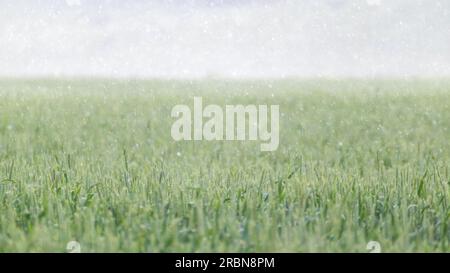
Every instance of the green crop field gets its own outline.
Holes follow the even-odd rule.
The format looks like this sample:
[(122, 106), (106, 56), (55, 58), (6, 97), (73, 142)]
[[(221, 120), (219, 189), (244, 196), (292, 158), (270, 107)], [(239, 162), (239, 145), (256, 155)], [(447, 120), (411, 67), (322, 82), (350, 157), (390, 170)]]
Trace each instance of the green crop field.
[[(429, 80), (259, 80), (201, 80), (195, 81), (131, 80), (34, 80), (2, 79), (0, 83), (0, 252), (66, 252), (67, 242), (74, 240), (80, 243), (82, 252), (312, 252), (367, 252), (366, 246), (369, 241), (379, 241), (383, 252), (450, 252), (450, 81), (445, 79)], [(194, 96), (201, 96), (206, 104), (278, 104), (280, 108), (280, 144), (275, 152), (260, 152), (258, 141), (174, 141), (169, 133), (172, 125), (171, 108), (177, 104), (192, 105)]]

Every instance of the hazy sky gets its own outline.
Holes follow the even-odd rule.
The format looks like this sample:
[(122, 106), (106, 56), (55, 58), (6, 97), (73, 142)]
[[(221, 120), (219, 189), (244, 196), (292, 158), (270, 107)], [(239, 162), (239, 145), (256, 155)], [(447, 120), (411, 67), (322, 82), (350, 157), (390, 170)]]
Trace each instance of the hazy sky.
[(133, 0), (0, 0), (0, 76), (110, 76), (133, 77), (201, 77), (205, 76), (238, 77), (335, 76), (435, 76), (450, 75), (450, 0), (433, 1), (429, 0), (274, 0), (245, 1), (231, 0), (153, 1)]

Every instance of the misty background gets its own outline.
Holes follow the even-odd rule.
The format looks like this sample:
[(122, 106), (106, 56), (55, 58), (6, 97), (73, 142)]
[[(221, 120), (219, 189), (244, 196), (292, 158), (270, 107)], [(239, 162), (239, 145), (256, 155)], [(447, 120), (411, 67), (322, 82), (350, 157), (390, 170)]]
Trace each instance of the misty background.
[(0, 0), (0, 76), (9, 77), (44, 76), (166, 77), (173, 78), (222, 77), (317, 77), (446, 76), (450, 76), (450, 1), (408, 0), (272, 0), (249, 1), (245, 0), (187, 0), (158, 1), (128, 0)]

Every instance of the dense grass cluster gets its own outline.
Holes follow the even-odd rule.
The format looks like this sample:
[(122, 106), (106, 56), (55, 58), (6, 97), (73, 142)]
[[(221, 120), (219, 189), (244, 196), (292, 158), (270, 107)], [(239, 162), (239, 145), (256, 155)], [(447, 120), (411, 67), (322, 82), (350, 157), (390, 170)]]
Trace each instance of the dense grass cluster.
[[(383, 251), (450, 251), (450, 174), (450, 82), (446, 80), (386, 80), (222, 81), (206, 80), (202, 81), (2, 80), (0, 84), (0, 251), (41, 251), (64, 252), (68, 241), (79, 241), (83, 252), (118, 251), (122, 252), (227, 251), (257, 252), (266, 251), (286, 252), (333, 251), (367, 252), (366, 243), (372, 240), (380, 241)], [(202, 96), (205, 104), (280, 104), (280, 146), (276, 152), (260, 152), (259, 142), (216, 141), (174, 142), (169, 134), (173, 120), (169, 114), (175, 104), (191, 104), (194, 95)]]

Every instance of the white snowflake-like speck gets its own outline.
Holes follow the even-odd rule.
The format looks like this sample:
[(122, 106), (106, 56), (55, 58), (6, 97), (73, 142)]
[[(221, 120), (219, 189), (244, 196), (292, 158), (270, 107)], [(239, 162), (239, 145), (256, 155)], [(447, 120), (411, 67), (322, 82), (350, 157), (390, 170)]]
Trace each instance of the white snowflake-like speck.
[(381, 0), (366, 0), (367, 4), (370, 6), (377, 6), (381, 5)]
[(80, 6), (81, 4), (81, 0), (65, 0), (67, 5), (70, 6)]

